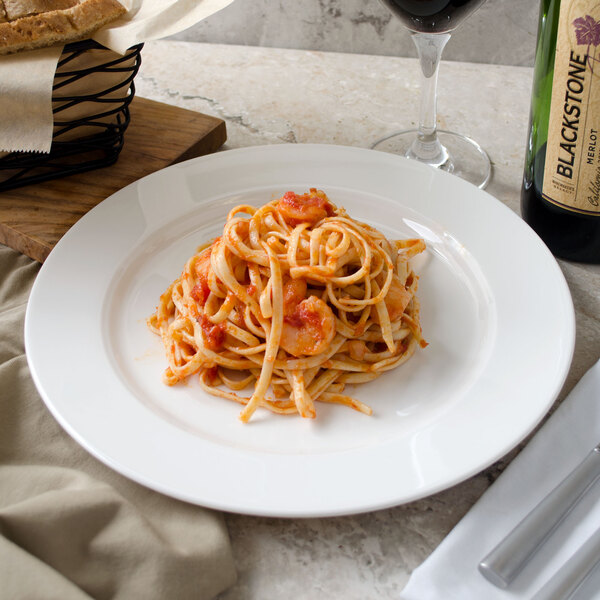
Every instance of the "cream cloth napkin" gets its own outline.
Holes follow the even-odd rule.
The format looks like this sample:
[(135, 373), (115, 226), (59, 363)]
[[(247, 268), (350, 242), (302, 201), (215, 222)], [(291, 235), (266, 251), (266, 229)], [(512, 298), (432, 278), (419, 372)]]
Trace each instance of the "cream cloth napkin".
[(36, 390), (29, 373), (23, 345), (23, 320), (30, 288), (39, 269), (38, 264), (0, 244), (0, 598), (14, 600), (102, 600), (200, 600), (212, 598), (233, 583), (236, 576), (227, 532), (221, 516), (217, 513), (163, 496), (126, 479), (97, 461), (66, 434), (46, 409)]
[[(478, 562), (549, 492), (600, 442), (600, 361), (591, 368), (574, 389), (516, 458), (423, 564), (415, 570), (401, 595), (401, 600), (499, 600), (530, 599), (534, 594), (600, 526), (600, 482), (597, 482), (541, 548), (507, 590), (500, 590), (487, 581), (477, 570)], [(600, 571), (598, 567), (576, 593), (576, 599), (587, 600), (600, 598)]]

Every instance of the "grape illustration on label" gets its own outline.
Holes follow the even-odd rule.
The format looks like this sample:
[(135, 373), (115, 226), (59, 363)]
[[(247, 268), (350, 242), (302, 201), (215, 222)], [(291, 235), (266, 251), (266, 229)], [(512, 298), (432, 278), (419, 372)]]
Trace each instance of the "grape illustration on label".
[(578, 45), (588, 45), (587, 53), (589, 69), (593, 72), (594, 68), (593, 62), (600, 62), (600, 60), (590, 54), (590, 50), (593, 45), (595, 49), (600, 43), (600, 22), (596, 21), (592, 16), (588, 15), (584, 17), (580, 17), (574, 20), (573, 24), (575, 31), (576, 40)]

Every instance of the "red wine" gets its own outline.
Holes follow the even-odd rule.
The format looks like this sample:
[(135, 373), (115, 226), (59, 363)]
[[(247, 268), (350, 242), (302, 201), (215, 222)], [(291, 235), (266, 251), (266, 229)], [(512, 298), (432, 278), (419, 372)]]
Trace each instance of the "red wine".
[(443, 33), (451, 31), (455, 28), (482, 4), (486, 0), (381, 0), (396, 16), (402, 20), (406, 27), (412, 31), (423, 33)]
[[(600, 218), (594, 215), (587, 215), (563, 209), (549, 202), (543, 198), (541, 188), (541, 177), (535, 177), (530, 181), (526, 176), (521, 195), (521, 208), (523, 217), (543, 240), (557, 257), (579, 262), (600, 263)], [(544, 144), (534, 157), (533, 173), (543, 175), (545, 166), (546, 145)]]

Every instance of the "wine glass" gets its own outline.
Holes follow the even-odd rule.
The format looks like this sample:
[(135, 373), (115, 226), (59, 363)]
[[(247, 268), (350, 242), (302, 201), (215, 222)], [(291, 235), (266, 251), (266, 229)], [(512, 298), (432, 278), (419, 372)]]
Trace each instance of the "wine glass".
[(488, 155), (475, 141), (461, 134), (438, 130), (436, 123), (437, 78), (442, 51), (450, 38), (450, 33), (486, 0), (381, 0), (403, 23), (410, 31), (418, 53), (422, 74), (420, 111), (418, 129), (406, 130), (388, 135), (375, 143), (372, 148), (403, 155), (457, 175), (483, 189), (491, 177), (491, 165)]

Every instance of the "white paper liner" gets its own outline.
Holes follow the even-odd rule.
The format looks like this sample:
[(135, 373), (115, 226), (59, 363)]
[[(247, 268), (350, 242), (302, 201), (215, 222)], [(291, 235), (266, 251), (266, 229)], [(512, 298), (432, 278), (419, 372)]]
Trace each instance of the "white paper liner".
[(50, 152), (53, 130), (53, 118), (51, 98), (55, 71), (63, 47), (51, 47), (3, 57), (0, 63), (0, 150), (7, 152), (12, 151)]

